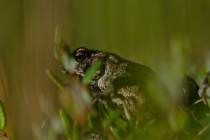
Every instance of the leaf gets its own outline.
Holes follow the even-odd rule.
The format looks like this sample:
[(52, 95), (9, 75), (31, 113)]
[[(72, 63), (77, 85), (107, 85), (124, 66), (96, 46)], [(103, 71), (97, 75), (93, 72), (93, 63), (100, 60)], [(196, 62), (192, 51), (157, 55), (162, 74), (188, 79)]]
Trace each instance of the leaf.
[(121, 139), (120, 135), (122, 135), (122, 131), (119, 131), (121, 130), (115, 127), (111, 126), (110, 125), (110, 130), (115, 138), (119, 140)]
[(55, 43), (58, 44), (61, 40), (61, 28), (58, 26), (57, 25), (55, 32)]
[(57, 26), (55, 33), (55, 46), (53, 51), (55, 59), (59, 61), (63, 66), (65, 69), (71, 73), (72, 70), (76, 67), (76, 63), (74, 59), (72, 57), (71, 52), (68, 45), (64, 42), (66, 41), (61, 40), (61, 29), (58, 27)]
[(89, 83), (89, 82), (93, 77), (95, 73), (100, 67), (102, 63), (101, 61), (97, 61), (97, 62), (90, 66), (92, 67), (88, 68), (83, 79), (82, 78), (82, 83), (86, 85)]
[(46, 73), (53, 82), (62, 90), (64, 87), (63, 83), (59, 80), (59, 78), (54, 75), (56, 74), (54, 74), (49, 70), (47, 68)]
[(6, 126), (7, 121), (6, 116), (5, 110), (2, 102), (0, 100), (0, 131), (4, 130)]
[(73, 140), (78, 140), (80, 135), (80, 132), (79, 127), (76, 120), (75, 122), (74, 120), (73, 129)]
[(195, 106), (201, 102), (203, 102), (203, 99), (198, 99), (198, 100), (194, 102), (191, 106), (191, 107), (194, 106)]
[(102, 116), (102, 118), (108, 122), (110, 122), (110, 119), (109, 114), (107, 110), (102, 102), (99, 102), (98, 105), (99, 111)]
[(61, 56), (57, 47), (54, 47), (53, 52), (55, 59), (59, 61), (60, 63), (61, 61)]
[(89, 118), (87, 118), (88, 122), (88, 125), (90, 129), (93, 129), (93, 121), (91, 116), (89, 112), (87, 117)]
[(59, 26), (58, 26), (55, 31), (55, 46), (53, 52), (54, 50), (54, 56), (56, 59), (57, 60), (61, 62), (62, 51), (63, 49), (63, 45), (61, 45), (61, 41), (62, 43), (61, 38), (61, 30)]
[(64, 131), (65, 134), (67, 139), (73, 138), (73, 128), (74, 130), (73, 122), (69, 115), (68, 114), (64, 109), (60, 109), (60, 116), (62, 124)]

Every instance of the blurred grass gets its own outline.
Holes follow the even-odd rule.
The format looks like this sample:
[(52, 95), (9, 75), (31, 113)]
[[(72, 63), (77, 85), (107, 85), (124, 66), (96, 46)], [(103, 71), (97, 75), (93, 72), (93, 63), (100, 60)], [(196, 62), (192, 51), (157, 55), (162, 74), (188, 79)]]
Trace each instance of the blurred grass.
[[(210, 1), (202, 0), (198, 1), (194, 0), (150, 0), (132, 0), (128, 1), (124, 0), (92, 0), (88, 1), (76, 0), (63, 0), (59, 1), (41, 0), (14, 0), (12, 1), (0, 1), (0, 32), (0, 98), (4, 101), (12, 126), (9, 131), (14, 131), (15, 139), (37, 139), (37, 135), (41, 136), (46, 132), (40, 128), (44, 119), (56, 117), (58, 115), (59, 103), (57, 95), (58, 89), (48, 77), (45, 73), (46, 68), (52, 70), (61, 77), (64, 78), (59, 69), (58, 64), (53, 57), (54, 35), (55, 28), (59, 25), (62, 29), (62, 36), (73, 49), (79, 46), (84, 46), (93, 49), (105, 50), (116, 53), (123, 57), (149, 66), (162, 76), (164, 81), (170, 86), (170, 82), (171, 75), (175, 77), (182, 72), (192, 75), (199, 84), (202, 76), (210, 69), (209, 61), (210, 59), (209, 49), (210, 43), (209, 37), (210, 27), (210, 20), (209, 16), (210, 10)], [(55, 131), (51, 125), (47, 123), (46, 127)]]

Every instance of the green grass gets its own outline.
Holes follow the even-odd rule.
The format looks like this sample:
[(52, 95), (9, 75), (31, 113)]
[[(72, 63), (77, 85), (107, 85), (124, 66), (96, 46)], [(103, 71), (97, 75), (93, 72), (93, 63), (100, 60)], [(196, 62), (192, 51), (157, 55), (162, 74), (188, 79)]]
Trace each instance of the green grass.
[[(177, 105), (177, 101), (175, 97), (178, 91), (174, 80), (169, 83), (163, 83), (166, 81), (159, 81), (165, 86), (163, 90), (160, 86), (150, 87), (149, 88), (150, 93), (149, 97), (152, 98), (145, 108), (144, 106), (140, 107), (135, 115), (130, 114), (125, 107), (124, 110), (108, 108), (106, 106), (103, 102), (99, 102), (97, 105), (93, 106), (90, 99), (92, 95), (88, 90), (88, 83), (87, 81), (91, 80), (92, 76), (96, 70), (100, 67), (100, 63), (97, 63), (88, 69), (85, 77), (80, 81), (72, 75), (68, 75), (71, 79), (73, 81), (71, 87), (67, 86), (67, 93), (73, 94), (77, 94), (79, 96), (71, 95), (68, 96), (74, 96), (69, 105), (76, 108), (70, 112), (62, 109), (60, 111), (60, 116), (63, 128), (67, 139), (89, 139), (93, 138), (114, 139), (118, 140), (122, 139), (127, 140), (132, 140), (141, 138), (144, 139), (193, 139), (193, 140), (200, 139), (208, 139), (210, 130), (209, 128), (210, 124), (209, 117), (210, 110), (200, 99), (194, 103), (190, 107), (186, 107), (181, 105)], [(60, 53), (59, 60), (65, 67), (64, 61), (61, 59), (66, 59), (66, 57), (62, 57), (62, 55), (69, 55), (65, 53)], [(79, 122), (80, 130), (75, 126), (75, 122)], [(84, 116), (79, 118), (75, 117), (75, 114), (80, 115), (82, 114)], [(52, 78), (52, 74), (50, 76), (56, 84), (56, 78)], [(84, 110), (80, 110), (79, 106), (83, 106)], [(77, 100), (81, 100), (81, 105), (78, 104)], [(180, 60), (175, 60), (176, 65)], [(89, 99), (87, 103), (86, 98), (88, 96)], [(163, 74), (160, 78), (165, 78)], [(68, 106), (64, 106), (64, 108), (69, 108)], [(68, 61), (72, 61), (70, 57)], [(75, 86), (78, 89), (74, 89)], [(59, 50), (62, 52), (63, 49)], [(72, 120), (71, 115), (74, 119)], [(204, 92), (203, 94), (208, 94)]]

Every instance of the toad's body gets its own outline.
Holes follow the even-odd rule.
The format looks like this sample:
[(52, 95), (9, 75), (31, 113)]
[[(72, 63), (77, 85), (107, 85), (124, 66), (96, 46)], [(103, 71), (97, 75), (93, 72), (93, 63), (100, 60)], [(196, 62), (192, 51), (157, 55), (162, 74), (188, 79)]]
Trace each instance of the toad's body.
[[(108, 107), (115, 106), (122, 108), (122, 107), (126, 107), (130, 112), (135, 112), (137, 105), (143, 103), (144, 97), (147, 93), (148, 84), (155, 80), (155, 74), (149, 67), (126, 60), (112, 53), (106, 52), (105, 51), (91, 50), (82, 47), (73, 51), (71, 54), (73, 58), (76, 62), (76, 66), (73, 70), (74, 73), (82, 78), (84, 76), (87, 69), (94, 64), (99, 61), (103, 62), (102, 63), (101, 67), (96, 71), (94, 76), (89, 82), (89, 87), (90, 91), (94, 93), (99, 99), (103, 99), (103, 101)], [(197, 93), (199, 87), (197, 85), (190, 77), (186, 76), (186, 78), (183, 78), (182, 87), (185, 91), (187, 105), (188, 104), (194, 101), (190, 99), (198, 96)]]

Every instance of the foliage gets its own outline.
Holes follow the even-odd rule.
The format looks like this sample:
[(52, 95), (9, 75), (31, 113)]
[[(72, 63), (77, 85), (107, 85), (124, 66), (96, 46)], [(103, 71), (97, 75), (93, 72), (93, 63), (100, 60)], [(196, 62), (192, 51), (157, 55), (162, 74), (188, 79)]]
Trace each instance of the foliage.
[(4, 132), (4, 130), (6, 126), (7, 122), (7, 118), (4, 106), (1, 100), (0, 101), (0, 140), (10, 140), (7, 136), (6, 132)]
[[(77, 77), (65, 76), (60, 72), (59, 65), (52, 56), (53, 36), (55, 26), (59, 25), (63, 30), (62, 34), (64, 38), (73, 49), (80, 46), (112, 52), (130, 60), (146, 65), (150, 67), (161, 76), (163, 82), (168, 90), (166, 94), (176, 99), (176, 95), (171, 93), (174, 89), (172, 77), (177, 77), (181, 73), (189, 74), (200, 85), (202, 78), (206, 72), (210, 71), (210, 41), (209, 37), (210, 27), (210, 4), (208, 0), (194, 1), (184, 0), (155, 0), (151, 1), (145, 0), (92, 0), (88, 1), (74, 0), (57, 1), (55, 0), (38, 0), (32, 1), (22, 0), (14, 1), (1, 1), (0, 8), (1, 25), (0, 44), (0, 98), (3, 102), (7, 113), (7, 124), (4, 131), (13, 139), (21, 140), (32, 139), (57, 140), (63, 131), (61, 124), (59, 117), (59, 109), (64, 108), (72, 119), (77, 121), (78, 125), (87, 128), (100, 130), (101, 120), (94, 120), (96, 115), (93, 111), (87, 111), (91, 105), (89, 100), (93, 94), (85, 90), (86, 86), (78, 82)], [(173, 101), (167, 99), (160, 89), (156, 89), (152, 96), (156, 102), (160, 112), (168, 112), (160, 117), (153, 117), (143, 110), (139, 110), (139, 114), (145, 114), (152, 120), (150, 121), (140, 115), (136, 125), (145, 130), (151, 130), (151, 133), (145, 133), (149, 136), (153, 135), (158, 137), (159, 132), (168, 124), (178, 131), (189, 117), (193, 118), (194, 114), (199, 115), (196, 119), (201, 125), (199, 133), (190, 133), (198, 138), (208, 131), (209, 111), (203, 108), (190, 112), (185, 109), (181, 111), (173, 106)], [(49, 68), (48, 74), (59, 79), (62, 89), (56, 87), (50, 79), (44, 71)], [(87, 123), (87, 126), (83, 125), (89, 119), (93, 120), (92, 126)], [(199, 108), (199, 102), (203, 103), (203, 100), (195, 103), (194, 107)], [(79, 96), (87, 96), (84, 102)], [(143, 119), (146, 127), (141, 127)], [(125, 126), (121, 126), (125, 131)], [(173, 121), (176, 117), (177, 121)]]
[[(126, 107), (124, 110), (114, 109), (107, 108), (103, 102), (99, 102), (97, 106), (94, 107), (90, 105), (90, 108), (86, 110), (85, 116), (83, 122), (79, 124), (82, 129), (78, 129), (75, 126), (78, 118), (72, 120), (71, 116), (78, 111), (68, 113), (61, 108), (60, 113), (61, 120), (65, 134), (68, 139), (94, 139), (98, 140), (103, 139), (118, 140), (122, 139), (126, 140), (145, 139), (192, 139), (206, 139), (209, 137), (210, 127), (210, 120), (209, 115), (210, 111), (208, 107), (204, 105), (201, 100), (196, 101), (192, 106), (188, 108), (175, 104), (173, 100), (160, 96), (156, 96), (163, 94), (164, 97), (163, 90), (157, 89), (151, 89), (153, 101), (158, 103), (153, 105), (157, 105), (150, 110), (150, 107), (144, 108), (145, 107), (140, 108), (136, 116), (131, 115), (126, 111)], [(101, 63), (91, 66), (88, 70), (87, 75), (82, 80), (79, 84), (78, 88), (82, 89), (87, 86), (88, 82), (92, 77), (92, 76)], [(75, 94), (79, 94), (81, 98), (84, 98), (84, 93), (76, 92)], [(158, 106), (160, 101), (164, 101), (163, 105)], [(86, 90), (86, 94), (93, 95)], [(71, 79), (76, 81), (74, 75)], [(72, 61), (70, 57), (68, 61)], [(69, 92), (72, 93), (71, 88)], [(58, 79), (56, 78), (50, 78), (53, 79)]]
[(6, 115), (4, 107), (1, 101), (0, 102), (0, 131), (2, 131), (6, 126)]

